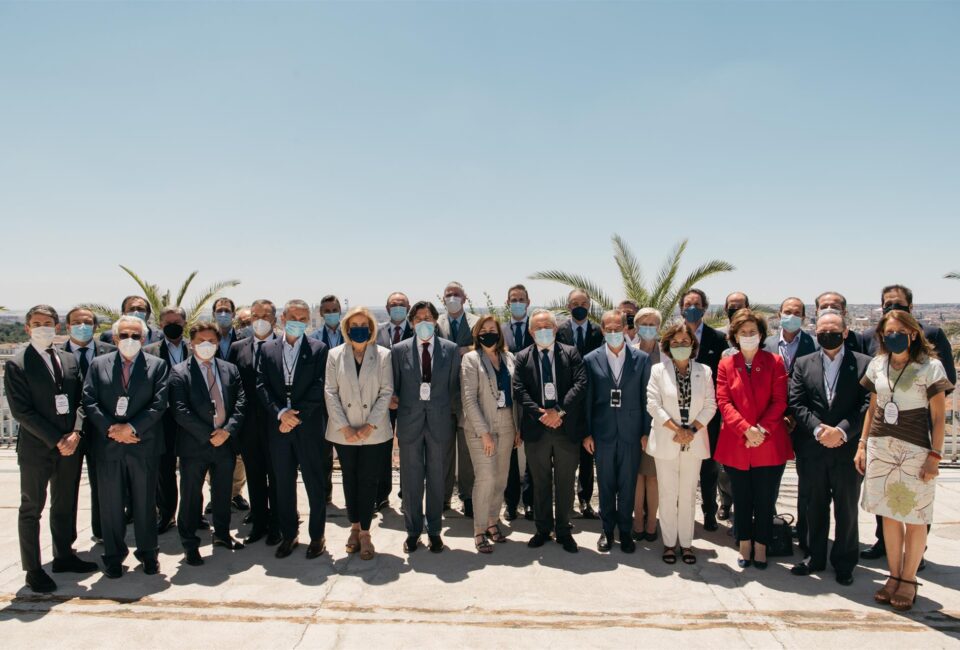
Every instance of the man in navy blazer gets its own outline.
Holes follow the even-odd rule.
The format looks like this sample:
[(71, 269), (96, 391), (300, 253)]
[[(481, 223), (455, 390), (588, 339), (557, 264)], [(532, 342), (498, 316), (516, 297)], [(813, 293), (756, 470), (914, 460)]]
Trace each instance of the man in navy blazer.
[(650, 418), (646, 408), (646, 395), (650, 372), (649, 355), (624, 343), (625, 314), (619, 310), (609, 310), (600, 319), (606, 345), (586, 355), (584, 362), (587, 378), (585, 406), (586, 434), (583, 441), (583, 448), (595, 457), (601, 519), (603, 530), (597, 545), (598, 551), (605, 552), (611, 550), (615, 529), (619, 529), (621, 551), (632, 554), (636, 547), (632, 538), (635, 491), (642, 450), (641, 438), (649, 433)]
[[(121, 304), (120, 314), (135, 316), (141, 318), (146, 324), (150, 320), (152, 313), (152, 309), (149, 302), (144, 297), (136, 295), (131, 295), (124, 298)], [(157, 328), (147, 325), (147, 335), (142, 344), (147, 345), (159, 341), (162, 337), (162, 332)], [(114, 336), (112, 329), (108, 329), (101, 333), (99, 338), (102, 342), (115, 345)]]

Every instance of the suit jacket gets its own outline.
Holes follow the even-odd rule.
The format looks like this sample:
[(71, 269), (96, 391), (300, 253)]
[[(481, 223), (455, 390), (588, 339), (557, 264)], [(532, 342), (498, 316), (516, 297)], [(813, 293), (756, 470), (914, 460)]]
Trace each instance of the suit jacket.
[(422, 379), (420, 345), (417, 337), (405, 340), (395, 345), (391, 351), (394, 393), (398, 399), (396, 430), (397, 440), (402, 442), (419, 435), (426, 425), (435, 436), (446, 437), (455, 435), (454, 422), (451, 416), (460, 408), (460, 378), (461, 356), (455, 342), (433, 336), (430, 401), (420, 400), (420, 386)]
[[(376, 345), (367, 345), (359, 372), (357, 370), (352, 345), (341, 345), (330, 351), (327, 358), (325, 373), (325, 397), (328, 419), (326, 430), (326, 439), (333, 443), (347, 445), (369, 445), (382, 443), (392, 440), (393, 434), (389, 413), (389, 406), (393, 393), (393, 372), (390, 349)], [(366, 441), (347, 443), (341, 429), (345, 427), (358, 428), (367, 423), (376, 427)]]
[[(664, 356), (662, 362), (653, 366), (647, 392), (647, 409), (652, 419), (651, 431), (646, 450), (651, 457), (668, 460), (675, 459), (680, 455), (680, 445), (673, 441), (674, 433), (664, 425), (671, 420), (681, 424), (681, 417), (675, 367), (671, 359)], [(716, 413), (715, 389), (710, 367), (691, 360), (690, 367), (691, 394), (688, 425), (697, 422), (705, 425), (710, 422)], [(710, 457), (710, 445), (707, 429), (700, 428), (686, 452), (696, 458), (705, 459)]]
[(330, 350), (341, 345), (345, 342), (343, 336), (342, 332), (338, 326), (337, 330), (339, 335), (339, 342), (334, 345), (334, 342), (330, 340), (330, 330), (325, 324), (321, 324), (321, 326), (309, 335), (308, 338), (321, 342)]
[[(718, 366), (717, 401), (722, 417), (722, 426), (714, 458), (722, 464), (743, 470), (753, 467), (782, 465), (794, 457), (791, 442), (785, 428), (784, 417), (787, 406), (788, 379), (782, 359), (778, 356), (760, 349), (753, 360), (752, 371), (748, 373), (743, 355), (739, 354), (724, 358)], [(745, 431), (756, 424), (770, 433), (767, 438), (759, 447), (749, 448), (745, 446)]]
[[(170, 378), (170, 409), (178, 426), (177, 437), (177, 452), (180, 457), (198, 457), (212, 460), (218, 449), (211, 444), (210, 437), (214, 429), (215, 408), (211, 398), (207, 376), (195, 356), (173, 367)], [(239, 439), (246, 408), (246, 398), (238, 368), (229, 362), (217, 359), (214, 363), (216, 372), (219, 376), (226, 418), (221, 428), (231, 434), (222, 446), (231, 450), (235, 456), (239, 450)]]
[[(582, 403), (586, 396), (587, 378), (582, 359), (574, 347), (555, 342), (553, 371), (557, 394), (557, 406), (567, 413), (558, 432), (579, 443), (582, 438), (583, 427), (581, 423)], [(522, 438), (526, 441), (536, 441), (549, 431), (553, 431), (539, 421), (541, 414), (539, 409), (543, 408), (543, 386), (541, 376), (541, 364), (537, 346), (530, 346), (516, 355), (514, 381), (514, 395), (521, 411), (520, 428)]]
[[(378, 324), (377, 335), (377, 344), (389, 350), (392, 346), (392, 342), (390, 326), (392, 323), (389, 321)], [(401, 336), (401, 341), (413, 337), (414, 331), (410, 326), (409, 321), (404, 321), (404, 327)]]
[[(788, 375), (792, 374), (793, 368), (799, 359), (818, 350), (818, 346), (814, 338), (806, 332), (800, 330), (798, 333), (799, 341), (796, 353), (793, 360), (793, 366), (787, 369)], [(770, 353), (779, 355), (780, 351), (779, 347), (780, 335), (779, 333), (767, 336), (763, 344), (763, 349)], [(786, 366), (785, 358), (784, 362)]]
[[(472, 350), (463, 356), (461, 368), (461, 392), (465, 435), (478, 438), (482, 433), (494, 433), (497, 419), (499, 391), (496, 371), (486, 354), (479, 350)], [(514, 396), (512, 379), (515, 373), (515, 356), (508, 351), (501, 353), (501, 364), (505, 364), (510, 380), (510, 385), (507, 389), (512, 400), (513, 431), (496, 431), (501, 435), (512, 436), (508, 444), (513, 444), (512, 437), (516, 434), (518, 409), (517, 402)]]
[[(835, 396), (832, 406), (828, 401), (824, 378), (823, 362), (820, 353), (809, 355), (797, 361), (790, 382), (788, 401), (790, 414), (796, 419), (796, 427), (792, 433), (794, 450), (798, 458), (825, 457), (838, 454), (853, 461), (862, 429), (862, 422), (870, 402), (870, 392), (859, 383), (872, 359), (866, 355), (844, 351), (835, 389)], [(832, 450), (820, 444), (814, 437), (814, 431), (822, 424), (841, 428), (847, 435), (847, 442)]]
[(507, 349), (516, 354), (521, 350), (535, 343), (530, 333), (529, 326), (529, 317), (527, 317), (523, 329), (523, 339), (518, 346), (514, 336), (513, 325), (514, 323), (512, 319), (506, 322), (501, 324), (501, 330)]
[[(167, 435), (166, 451), (170, 453), (176, 453), (176, 445), (178, 437), (177, 432), (179, 427), (174, 417), (174, 409), (168, 408), (164, 414), (163, 419), (163, 426), (166, 437)], [(170, 352), (168, 343), (165, 337), (161, 337), (161, 339), (149, 345), (143, 346), (143, 352), (149, 355), (157, 356), (165, 361), (171, 370), (175, 365), (170, 356)], [(192, 351), (190, 343), (185, 337), (182, 341), (186, 351), (183, 358), (180, 362), (187, 360), (192, 357)]]
[[(49, 455), (63, 436), (73, 431), (82, 431), (84, 426), (84, 412), (81, 407), (82, 387), (78, 365), (73, 354), (54, 348), (63, 372), (63, 384), (59, 389), (41, 353), (31, 343), (18, 351), (16, 355), (5, 363), (4, 382), (7, 400), (12, 415), (19, 423), (21, 432), (17, 441), (17, 451), (20, 462), (32, 458), (38, 458)], [(66, 394), (68, 402), (68, 412), (62, 416), (57, 414), (55, 400), (56, 394)]]
[[(952, 385), (956, 386), (957, 375), (953, 356), (952, 347), (948, 338), (941, 328), (935, 326), (923, 325), (924, 336), (933, 346), (936, 350), (937, 355), (944, 367), (947, 377)], [(862, 334), (865, 346), (864, 353), (870, 356), (876, 356), (879, 350), (879, 344), (875, 332), (871, 330), (865, 330)]]
[[(697, 355), (696, 361), (710, 368), (715, 389), (717, 384), (719, 363), (730, 345), (726, 337), (726, 333), (722, 333), (704, 323)], [(719, 438), (721, 426), (721, 412), (719, 408), (708, 425), (708, 433), (711, 440), (711, 445), (714, 450)]]
[[(94, 358), (86, 377), (83, 390), (83, 403), (85, 412), (94, 427), (93, 450), (99, 460), (117, 461), (129, 454), (144, 457), (159, 456), (165, 451), (164, 432), (162, 420), (168, 405), (168, 385), (169, 365), (158, 357), (141, 352), (135, 359), (131, 369), (129, 388), (124, 390), (122, 380), (122, 360), (118, 351)], [(128, 423), (132, 425), (140, 442), (135, 444), (122, 444), (107, 437), (108, 428), (115, 423)], [(116, 416), (117, 400), (126, 395), (129, 401), (125, 416)]]
[[(324, 386), (328, 348), (320, 341), (303, 335), (293, 377), (290, 400), (290, 408), (299, 411), (300, 425), (290, 432), (323, 439), (326, 425), (326, 412)], [(285, 338), (279, 337), (263, 345), (261, 352), (260, 368), (257, 377), (257, 394), (267, 413), (269, 430), (272, 435), (289, 435), (279, 433), (279, 415), (287, 406), (287, 399), (283, 349)]]
[[(270, 419), (265, 406), (257, 397), (257, 369), (255, 365), (255, 348), (257, 340), (255, 336), (251, 336), (239, 340), (232, 344), (229, 361), (237, 367), (246, 399), (246, 410), (239, 436), (241, 440), (255, 440), (266, 433)], [(272, 333), (264, 340), (264, 345), (278, 337)]]
[[(474, 342), (472, 332), (474, 326), (479, 319), (479, 317), (471, 313), (464, 311), (459, 327), (457, 340), (453, 341), (460, 348), (471, 346)], [(445, 313), (441, 314), (437, 322), (437, 329), (440, 338), (448, 340), (453, 340), (451, 331), (449, 315)]]
[[(600, 328), (588, 320), (586, 326), (586, 331), (584, 335), (584, 349), (580, 356), (583, 357), (604, 345), (604, 338)], [(560, 326), (556, 335), (556, 340), (561, 343), (576, 348), (576, 338), (574, 332), (574, 322), (571, 317)]]
[[(147, 330), (147, 337), (143, 344), (145, 346), (163, 340), (163, 335), (162, 330), (148, 325)], [(101, 333), (99, 337), (100, 341), (108, 344), (115, 345), (112, 329), (108, 329)]]
[[(235, 328), (231, 327), (225, 339), (230, 341), (228, 349), (231, 349), (234, 343), (242, 339)], [(218, 359), (229, 360), (229, 352), (226, 358), (221, 354), (221, 348), (220, 343), (223, 343), (224, 338), (220, 340), (222, 341), (218, 344), (215, 356)]]
[[(92, 340), (87, 347), (93, 346), (94, 353), (94, 357), (100, 356), (116, 350), (116, 346), (99, 340)], [(69, 338), (63, 345), (62, 347), (63, 351), (73, 354), (76, 359), (75, 353), (77, 348)]]
[[(584, 436), (592, 436), (596, 445), (612, 444), (619, 442), (635, 445), (641, 445), (641, 437), (648, 435), (650, 427), (650, 417), (647, 411), (647, 391), (651, 368), (647, 354), (628, 345), (624, 345), (625, 356), (619, 386), (613, 380), (605, 345), (584, 356), (583, 361), (587, 378), (587, 388), (584, 405), (586, 428)], [(617, 408), (611, 407), (611, 389), (621, 389), (621, 406)]]

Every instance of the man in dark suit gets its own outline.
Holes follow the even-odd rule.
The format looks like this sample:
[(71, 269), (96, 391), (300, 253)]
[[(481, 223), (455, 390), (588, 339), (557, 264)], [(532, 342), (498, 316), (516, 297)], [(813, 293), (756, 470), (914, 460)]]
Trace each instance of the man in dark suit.
[[(63, 347), (64, 351), (73, 354), (79, 366), (81, 385), (94, 358), (115, 351), (115, 345), (93, 340), (93, 334), (98, 324), (97, 316), (91, 310), (76, 306), (66, 314), (66, 322), (70, 337)], [(93, 432), (91, 423), (86, 421), (78, 453), (82, 457), (86, 458), (88, 479), (91, 495), (91, 529), (94, 540), (98, 543), (102, 543), (101, 522), (95, 456), (92, 452), (91, 443)]]
[[(506, 305), (510, 313), (510, 320), (501, 325), (502, 335), (506, 346), (514, 355), (534, 343), (529, 327), (529, 313), (530, 301), (528, 292), (524, 284), (516, 284), (509, 288)], [(533, 488), (528, 466), (525, 462), (521, 473), (518, 448), (514, 448), (511, 453), (507, 485), (504, 492), (505, 510), (505, 517), (509, 522), (518, 518), (518, 508), (522, 500), (526, 519), (533, 520)]]
[[(147, 338), (143, 342), (143, 346), (161, 340), (162, 334), (160, 330), (149, 325), (149, 321), (152, 314), (152, 309), (148, 301), (144, 297), (135, 295), (125, 297), (122, 302), (120, 311), (121, 315), (128, 315), (141, 318), (148, 327)], [(114, 345), (114, 341), (112, 329), (109, 329), (100, 334), (100, 341)]]
[[(567, 308), (571, 316), (558, 330), (556, 338), (557, 342), (574, 347), (582, 358), (603, 345), (603, 335), (599, 328), (589, 321), (591, 302), (589, 295), (584, 290), (574, 289), (568, 295)], [(591, 505), (594, 488), (594, 456), (581, 446), (579, 450), (578, 485), (577, 494), (581, 516), (588, 519), (595, 519), (597, 516)], [(573, 423), (579, 430), (582, 438), (587, 427), (585, 411), (579, 408), (577, 418)]]
[(246, 398), (246, 413), (239, 436), (238, 445), (244, 463), (250, 500), (250, 515), (252, 528), (245, 540), (246, 545), (266, 538), (266, 544), (272, 546), (281, 542), (277, 505), (277, 486), (270, 455), (268, 433), (270, 429), (271, 417), (263, 404), (257, 397), (257, 370), (263, 351), (263, 346), (275, 339), (276, 311), (275, 304), (268, 300), (262, 299), (253, 302), (250, 308), (252, 316), (252, 336), (233, 342), (229, 359), (238, 369)]
[[(430, 551), (438, 553), (443, 551), (441, 530), (447, 461), (456, 436), (455, 421), (451, 416), (460, 392), (460, 356), (456, 343), (439, 337), (436, 324), (439, 315), (435, 306), (426, 300), (413, 304), (409, 317), (416, 337), (394, 344), (391, 355), (394, 381), (394, 404), (397, 409), (396, 435), (399, 448), (403, 507), (407, 538), (404, 543), (406, 553), (416, 552), (426, 522)], [(426, 493), (426, 508), (424, 512), (424, 493)]]
[[(726, 339), (714, 329), (702, 321), (709, 304), (706, 294), (701, 289), (693, 288), (681, 297), (681, 314), (686, 322), (694, 328), (699, 345), (696, 361), (710, 367), (715, 385), (717, 377), (717, 368), (724, 351), (729, 347)], [(700, 475), (700, 482), (704, 520), (704, 529), (708, 531), (717, 531), (717, 498), (720, 469), (719, 465), (712, 457), (715, 452), (719, 436), (721, 421), (719, 410), (707, 426), (711, 450), (711, 458), (702, 460)], [(723, 518), (729, 518), (729, 510), (732, 503), (732, 496), (723, 493), (721, 488)]]
[(21, 497), (18, 519), (18, 531), (22, 566), (26, 574), (26, 584), (33, 592), (46, 593), (56, 590), (56, 584), (42, 568), (40, 549), (40, 521), (49, 489), (51, 498), (50, 521), (54, 555), (53, 572), (89, 573), (96, 570), (97, 564), (79, 559), (72, 547), (76, 539), (77, 493), (82, 460), (77, 451), (84, 425), (83, 411), (80, 407), (82, 387), (78, 366), (73, 355), (52, 346), (59, 319), (56, 311), (48, 305), (38, 305), (27, 311), (25, 329), (32, 341), (5, 364), (4, 386), (11, 413), (21, 425), (17, 445)]
[[(340, 322), (342, 314), (342, 308), (338, 297), (334, 295), (326, 295), (321, 300), (318, 311), (322, 321), (320, 328), (311, 334), (310, 338), (323, 342), (328, 350), (332, 349), (344, 343), (343, 337), (340, 327)], [(327, 456), (326, 460), (327, 472), (325, 479), (325, 492), (328, 505), (332, 500), (333, 445), (327, 445), (325, 452)]]
[(263, 344), (257, 381), (258, 396), (268, 415), (270, 453), (277, 482), (277, 507), (282, 540), (276, 551), (276, 558), (286, 558), (298, 546), (297, 475), (298, 466), (306, 488), (310, 511), (308, 528), (311, 540), (306, 555), (309, 560), (319, 556), (325, 551), (326, 495), (326, 477), (328, 473), (329, 443), (325, 440), (326, 411), (324, 393), (325, 372), (328, 347), (320, 341), (306, 337), (304, 333), (310, 321), (310, 306), (302, 300), (290, 300), (286, 304), (282, 313), (285, 337)]
[(537, 532), (527, 543), (530, 548), (542, 547), (555, 531), (557, 541), (569, 552), (578, 552), (578, 547), (571, 533), (570, 517), (573, 510), (575, 476), (579, 462), (583, 428), (577, 424), (584, 421), (579, 415), (586, 393), (587, 380), (583, 362), (575, 347), (556, 342), (557, 323), (554, 313), (544, 309), (537, 309), (531, 314), (530, 327), (536, 344), (523, 350), (517, 355), (513, 383), (515, 399), (520, 407), (520, 430), (533, 480), (534, 494), (534, 508)]
[(141, 561), (145, 573), (151, 576), (159, 572), (156, 518), (156, 496), (159, 459), (164, 452), (165, 440), (162, 418), (167, 408), (169, 366), (163, 359), (143, 352), (140, 344), (146, 336), (146, 324), (137, 317), (123, 316), (113, 324), (114, 339), (118, 344), (118, 350), (95, 358), (87, 374), (84, 385), (83, 402), (86, 415), (94, 427), (93, 449), (96, 454), (104, 547), (104, 574), (111, 578), (122, 576), (122, 563), (128, 553), (125, 539), (124, 492), (129, 487), (137, 549), (135, 555)]
[(624, 338), (626, 315), (618, 310), (611, 310), (602, 315), (601, 324), (606, 342), (604, 346), (586, 355), (584, 362), (587, 378), (585, 406), (587, 429), (582, 446), (596, 458), (600, 511), (603, 530), (597, 545), (598, 552), (608, 552), (614, 540), (614, 533), (617, 528), (622, 552), (631, 553), (637, 548), (632, 537), (635, 494), (642, 449), (641, 438), (649, 433), (650, 419), (646, 407), (646, 395), (650, 372), (649, 356), (644, 352), (627, 345)]
[(213, 519), (213, 545), (236, 551), (244, 547), (230, 535), (230, 520), (233, 474), (239, 445), (238, 440), (245, 413), (245, 395), (237, 367), (226, 361), (216, 359), (222, 334), (218, 324), (201, 321), (190, 327), (189, 334), (194, 356), (172, 368), (170, 382), (170, 406), (178, 426), (177, 441), (181, 479), (180, 486), (181, 498), (178, 516), (178, 528), (187, 564), (195, 566), (204, 564), (199, 552), (200, 539), (196, 534), (200, 521), (203, 500), (202, 489), (205, 475), (209, 472), (211, 479), (211, 502)]
[[(410, 305), (408, 297), (403, 292), (394, 292), (387, 297), (386, 306), (389, 317), (387, 321), (379, 324), (377, 330), (377, 345), (390, 349), (396, 344), (414, 336), (413, 330), (409, 323), (408, 318)], [(385, 455), (379, 483), (375, 510), (378, 512), (389, 507), (389, 497), (392, 490), (393, 454)], [(395, 431), (397, 415), (396, 409), (391, 404), (390, 415), (391, 425)]]
[[(158, 472), (157, 504), (157, 534), (163, 534), (174, 527), (178, 501), (177, 460), (176, 442), (178, 429), (172, 410), (168, 410), (163, 416), (164, 450), (160, 460)], [(158, 357), (166, 362), (171, 369), (189, 357), (191, 352), (189, 347), (183, 336), (186, 323), (186, 312), (181, 306), (165, 306), (157, 317), (163, 332), (163, 339), (143, 347), (144, 353)]]
[[(840, 312), (846, 322), (848, 320), (847, 305), (847, 299), (841, 294), (834, 291), (826, 291), (818, 296), (815, 300), (815, 307), (817, 315), (823, 310), (833, 309)], [(867, 354), (867, 340), (871, 335), (865, 336), (858, 332), (849, 330), (844, 342), (845, 351)]]
[[(229, 361), (231, 345), (243, 337), (238, 330), (239, 324), (238, 315), (234, 301), (226, 297), (222, 297), (215, 300), (213, 306), (214, 319), (220, 330), (221, 337), (217, 352), (216, 358)], [(232, 505), (239, 511), (248, 511), (251, 507), (242, 494), (243, 487), (246, 483), (246, 474), (245, 467), (242, 457), (238, 455), (236, 459), (231, 494)], [(249, 397), (255, 401), (252, 392)], [(209, 503), (206, 510), (210, 511)]]
[(858, 561), (858, 500), (861, 478), (853, 463), (862, 427), (862, 422), (870, 401), (870, 394), (860, 383), (871, 357), (854, 352), (846, 352), (843, 340), (849, 333), (840, 311), (823, 309), (818, 316), (816, 330), (821, 351), (799, 358), (794, 365), (789, 389), (789, 410), (797, 422), (793, 434), (799, 483), (798, 491), (807, 496), (802, 505), (808, 526), (808, 556), (790, 570), (795, 575), (808, 575), (826, 568), (831, 501), (834, 509), (835, 536), (830, 558), (838, 583), (845, 585), (853, 584), (852, 572)]

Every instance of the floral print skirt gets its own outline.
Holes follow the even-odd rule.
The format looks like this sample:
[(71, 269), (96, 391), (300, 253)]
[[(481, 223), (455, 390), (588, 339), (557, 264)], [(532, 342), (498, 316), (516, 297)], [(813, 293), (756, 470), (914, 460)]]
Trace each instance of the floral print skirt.
[(870, 436), (867, 441), (866, 473), (862, 493), (861, 507), (867, 512), (911, 524), (931, 524), (933, 520), (933, 506), (935, 493), (936, 479), (924, 482), (919, 479), (920, 471), (927, 458), (928, 449), (888, 436)]

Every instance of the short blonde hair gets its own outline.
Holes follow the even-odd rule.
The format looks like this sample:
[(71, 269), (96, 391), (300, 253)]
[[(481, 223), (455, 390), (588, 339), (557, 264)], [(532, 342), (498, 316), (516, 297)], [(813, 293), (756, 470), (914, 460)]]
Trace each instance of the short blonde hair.
[(351, 319), (357, 315), (361, 315), (365, 317), (371, 332), (368, 343), (376, 343), (377, 331), (377, 323), (371, 311), (364, 306), (359, 306), (350, 309), (345, 316), (341, 317), (340, 328), (345, 341), (352, 341), (349, 335), (349, 328), (348, 324)]
[(663, 320), (661, 312), (655, 308), (651, 307), (644, 307), (637, 312), (634, 317), (634, 321), (636, 322), (647, 316), (656, 316), (658, 327), (662, 326)]

